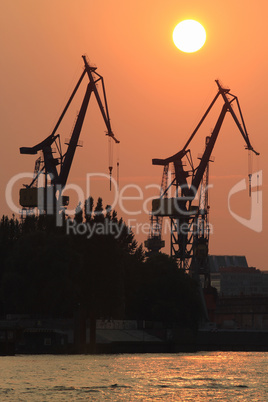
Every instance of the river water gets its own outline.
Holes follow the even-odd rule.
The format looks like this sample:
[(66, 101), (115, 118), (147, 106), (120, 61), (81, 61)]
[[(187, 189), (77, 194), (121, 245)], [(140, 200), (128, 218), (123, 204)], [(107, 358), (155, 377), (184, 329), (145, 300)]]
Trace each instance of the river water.
[(18, 355), (10, 357), (0, 357), (0, 401), (70, 401), (215, 401), (268, 401), (268, 353), (234, 352), (201, 352), (190, 354), (157, 354), (85, 355), (62, 356), (44, 355)]

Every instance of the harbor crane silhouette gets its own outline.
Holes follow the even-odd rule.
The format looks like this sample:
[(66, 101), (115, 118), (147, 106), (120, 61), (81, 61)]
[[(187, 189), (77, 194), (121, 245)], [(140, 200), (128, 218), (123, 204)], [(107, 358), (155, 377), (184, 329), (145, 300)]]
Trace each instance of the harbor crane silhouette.
[[(163, 166), (163, 172), (161, 186), (160, 197), (152, 200), (152, 210), (150, 218), (150, 232), (145, 244), (149, 255), (159, 252), (165, 245), (162, 235), (163, 218), (167, 216), (170, 220), (170, 255), (177, 259), (179, 267), (190, 273), (194, 277), (198, 278), (203, 274), (205, 286), (210, 286), (210, 277), (207, 258), (208, 254), (209, 233), (208, 214), (209, 210), (207, 190), (208, 186), (208, 170), (212, 152), (214, 147), (225, 116), (229, 112), (236, 124), (246, 144), (245, 148), (249, 151), (259, 155), (254, 149), (250, 142), (238, 98), (230, 93), (230, 89), (225, 88), (216, 80), (218, 91), (198, 124), (182, 149), (175, 154), (165, 159), (152, 159), (153, 165)], [(205, 148), (197, 167), (194, 166), (189, 146), (208, 114), (219, 97), (223, 98), (223, 105), (211, 135), (206, 137)], [(195, 196), (200, 189), (199, 205), (194, 205)], [(168, 192), (174, 186), (174, 198), (168, 197)], [(238, 111), (238, 116), (233, 107), (234, 102)], [(249, 172), (249, 189), (251, 181), (251, 172)]]
[[(56, 206), (63, 209), (69, 204), (69, 197), (61, 194), (66, 185), (75, 153), (77, 147), (81, 146), (79, 138), (91, 95), (94, 94), (105, 124), (107, 129), (106, 134), (111, 142), (119, 143), (112, 130), (110, 120), (106, 95), (103, 77), (96, 72), (97, 68), (90, 65), (85, 55), (83, 55), (84, 69), (69, 99), (52, 132), (45, 140), (32, 147), (20, 147), (20, 154), (34, 155), (41, 151), (41, 156), (36, 160), (33, 179), (31, 183), (20, 190), (20, 204), (26, 213), (37, 207), (43, 213), (54, 214)], [(62, 152), (60, 136), (57, 131), (85, 75), (89, 80), (80, 110), (77, 116), (71, 136), (70, 140), (64, 143), (68, 146), (65, 153)], [(42, 172), (45, 176), (45, 187), (37, 187), (38, 178)], [(113, 166), (111, 158), (109, 157), (109, 171), (111, 179)], [(101, 95), (97, 85), (100, 81), (102, 93)], [(57, 156), (54, 155), (57, 149)]]

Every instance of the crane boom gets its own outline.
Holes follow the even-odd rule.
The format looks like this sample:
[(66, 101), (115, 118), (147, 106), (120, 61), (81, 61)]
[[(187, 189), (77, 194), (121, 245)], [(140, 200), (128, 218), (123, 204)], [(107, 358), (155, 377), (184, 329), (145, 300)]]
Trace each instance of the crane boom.
[[(259, 153), (254, 150), (250, 142), (249, 138), (244, 121), (244, 120), (238, 100), (236, 96), (229, 94), (234, 98), (230, 101), (227, 96), (230, 90), (229, 89), (225, 89), (220, 85), (219, 80), (214, 80), (217, 84), (219, 91), (219, 92), (222, 96), (226, 105), (227, 105), (228, 109), (228, 110), (231, 114), (235, 122), (245, 141), (247, 145), (247, 149), (253, 152), (257, 155), (259, 155)], [(242, 123), (242, 126), (240, 123), (235, 113), (231, 104), (234, 100), (237, 102), (238, 108), (240, 115)]]
[[(119, 143), (119, 140), (117, 140), (113, 133), (111, 128), (109, 114), (107, 101), (105, 89), (103, 79), (103, 77), (96, 73), (96, 71), (90, 67), (87, 61), (86, 56), (82, 56), (85, 64), (85, 69), (88, 75), (89, 79), (92, 84), (92, 90), (93, 90), (102, 115), (107, 128), (107, 135), (111, 137), (117, 143)], [(104, 108), (97, 88), (96, 83), (98, 80), (94, 80), (92, 72), (94, 72), (99, 78), (99, 80), (101, 80), (103, 91), (105, 106)]]
[(92, 91), (92, 85), (93, 84), (89, 83), (84, 97), (83, 102), (78, 115), (69, 144), (58, 179), (58, 184), (64, 187), (66, 184), (69, 173), (76, 149), (81, 131), (85, 116), (89, 102)]
[(222, 108), (221, 112), (211, 136), (207, 144), (199, 165), (195, 174), (193, 178), (191, 186), (192, 186), (194, 190), (198, 189), (202, 179), (209, 160), (214, 147), (221, 127), (228, 108), (226, 104), (224, 104)]

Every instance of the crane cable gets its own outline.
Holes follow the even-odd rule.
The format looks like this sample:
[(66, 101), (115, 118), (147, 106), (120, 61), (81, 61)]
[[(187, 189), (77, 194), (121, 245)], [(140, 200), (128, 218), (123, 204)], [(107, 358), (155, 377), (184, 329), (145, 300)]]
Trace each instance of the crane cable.
[[(110, 184), (110, 192), (111, 190), (112, 179), (113, 163), (113, 144), (114, 142), (112, 138), (110, 136), (108, 139), (108, 156), (109, 166)], [(117, 189), (119, 189), (119, 155), (120, 147), (119, 149), (120, 143), (118, 143), (116, 149), (117, 162), (116, 163), (116, 173)]]
[(257, 158), (257, 203), (259, 203), (259, 173), (260, 169), (259, 162), (259, 158)]
[(120, 143), (118, 143), (116, 148), (117, 150), (117, 190), (119, 190), (119, 168), (120, 152)]
[(253, 164), (252, 158), (252, 154), (251, 150), (248, 150), (248, 170), (249, 186), (249, 197), (251, 197), (251, 187), (252, 171), (252, 162)]
[[(257, 181), (256, 183), (257, 201), (258, 204), (259, 202), (259, 173), (260, 169), (259, 164), (259, 160), (258, 156), (255, 158), (252, 151), (249, 150), (248, 153), (248, 168), (249, 186), (249, 195), (251, 198), (252, 188), (252, 172), (254, 169), (254, 159), (257, 161), (257, 165), (256, 167), (257, 171), (256, 176)], [(254, 184), (253, 182), (253, 186), (255, 186)]]
[(109, 137), (108, 140), (108, 159), (109, 167), (110, 183), (110, 192), (111, 190), (111, 182), (112, 178), (113, 162), (113, 145), (111, 137)]

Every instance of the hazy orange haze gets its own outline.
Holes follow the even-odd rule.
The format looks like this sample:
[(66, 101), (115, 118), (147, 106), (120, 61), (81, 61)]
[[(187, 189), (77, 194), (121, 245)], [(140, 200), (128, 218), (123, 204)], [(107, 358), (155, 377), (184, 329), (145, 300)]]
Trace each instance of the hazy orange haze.
[[(35, 156), (19, 155), (19, 147), (35, 145), (50, 134), (83, 68), (81, 54), (87, 54), (91, 62), (95, 63), (105, 82), (112, 126), (115, 133), (121, 141), (120, 152), (120, 186), (135, 184), (142, 188), (151, 183), (160, 184), (162, 169), (151, 165), (152, 158), (165, 158), (180, 150), (217, 91), (214, 79), (220, 79), (239, 99), (252, 144), (262, 154), (253, 168), (263, 170), (263, 228), (261, 234), (248, 229), (235, 220), (228, 211), (227, 199), (230, 189), (247, 175), (247, 153), (244, 149), (244, 141), (230, 116), (226, 117), (213, 153), (216, 162), (211, 166), (210, 220), (214, 228), (210, 243), (210, 254), (246, 255), (249, 264), (267, 270), (267, 211), (265, 207), (267, 196), (267, 94), (268, 90), (267, 71), (267, 22), (268, 6), (266, 1), (211, 1), (105, 0), (101, 1), (77, 0), (38, 1), (34, 0), (3, 0), (0, 9), (0, 39), (1, 43), (0, 66), (1, 71), (0, 80), (1, 184), (1, 214), (13, 214), (5, 201), (5, 189), (9, 180), (19, 172), (33, 172)], [(105, 127), (95, 101), (91, 100), (81, 135), (85, 147), (77, 149), (69, 180), (84, 188), (86, 172), (108, 172), (107, 139), (104, 134)], [(172, 43), (172, 31), (178, 22), (186, 18), (197, 19), (207, 30), (207, 42), (199, 52), (188, 54), (180, 52)], [(194, 161), (203, 148), (204, 136), (210, 133), (220, 110), (216, 108), (198, 140), (191, 146)], [(233, 209), (242, 216), (250, 217), (250, 201), (245, 191), (233, 199)], [(82, 91), (73, 107), (73, 113), (67, 116), (59, 131), (63, 140), (70, 135), (75, 115), (81, 104)], [(94, 196), (103, 196), (104, 204), (111, 203), (108, 185), (102, 183), (94, 189)], [(149, 217), (144, 213), (134, 217), (139, 222), (146, 222)], [(137, 240), (145, 241), (146, 235), (137, 233)], [(18, 193), (14, 193), (14, 202), (18, 202)], [(136, 194), (133, 189), (129, 189), (129, 195)], [(152, 196), (152, 192), (143, 191), (147, 195)], [(134, 207), (141, 208), (137, 200)], [(78, 203), (73, 194), (73, 204)], [(130, 218), (122, 213), (125, 220)]]

